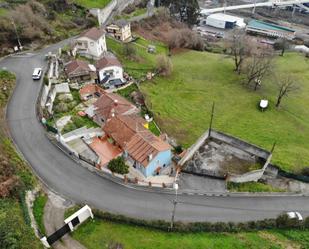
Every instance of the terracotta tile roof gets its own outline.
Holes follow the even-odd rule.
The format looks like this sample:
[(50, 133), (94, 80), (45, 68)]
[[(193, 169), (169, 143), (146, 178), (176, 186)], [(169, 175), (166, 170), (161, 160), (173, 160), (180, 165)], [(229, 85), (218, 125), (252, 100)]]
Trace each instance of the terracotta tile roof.
[(136, 133), (136, 130), (142, 129), (145, 122), (143, 119), (135, 115), (124, 115), (126, 116), (119, 115), (109, 120), (103, 128), (104, 132), (114, 139), (123, 149), (126, 145), (132, 138)]
[(147, 167), (150, 161), (155, 158), (158, 153), (164, 151), (171, 149), (170, 145), (164, 142), (164, 141), (157, 137), (144, 127), (146, 121), (136, 115), (128, 115), (126, 116), (118, 116), (113, 118), (105, 125), (104, 130), (107, 134), (115, 140), (123, 149), (127, 151), (132, 158), (140, 163), (145, 167)]
[(102, 118), (105, 120), (112, 117), (112, 114), (117, 115), (135, 113), (138, 111), (137, 107), (119, 95), (113, 93), (109, 93), (105, 92), (94, 104), (95, 108), (96, 106), (96, 112), (95, 110), (96, 115), (100, 118)]
[(109, 161), (119, 156), (122, 152), (119, 148), (109, 143), (106, 137), (105, 137), (101, 139), (97, 138), (94, 138), (91, 144), (89, 145), (91, 149), (95, 151), (96, 153), (100, 158), (100, 166), (102, 167), (106, 165)]
[(91, 72), (92, 70), (90, 68), (88, 63), (84, 61), (80, 60), (72, 60), (72, 61), (65, 65), (65, 71), (68, 76), (79, 75), (83, 74), (87, 74)]
[(100, 38), (105, 34), (105, 31), (104, 30), (99, 28), (94, 27), (80, 34), (79, 38), (84, 37), (86, 37), (92, 40), (96, 41)]
[(101, 87), (96, 84), (88, 84), (86, 85), (79, 90), (79, 92), (80, 96), (93, 94), (96, 93), (104, 94), (105, 92)]
[(122, 67), (121, 63), (119, 61), (116, 57), (112, 56), (104, 56), (104, 57), (97, 61), (96, 66), (97, 69), (99, 70), (103, 69), (107, 67), (113, 66), (117, 66)]

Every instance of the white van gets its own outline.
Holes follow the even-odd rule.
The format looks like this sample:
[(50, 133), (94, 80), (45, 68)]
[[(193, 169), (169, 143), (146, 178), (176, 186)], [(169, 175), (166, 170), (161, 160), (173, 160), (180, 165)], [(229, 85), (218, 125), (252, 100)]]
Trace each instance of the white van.
[(39, 80), (41, 78), (42, 74), (42, 69), (40, 68), (35, 68), (32, 75), (32, 79), (35, 80)]

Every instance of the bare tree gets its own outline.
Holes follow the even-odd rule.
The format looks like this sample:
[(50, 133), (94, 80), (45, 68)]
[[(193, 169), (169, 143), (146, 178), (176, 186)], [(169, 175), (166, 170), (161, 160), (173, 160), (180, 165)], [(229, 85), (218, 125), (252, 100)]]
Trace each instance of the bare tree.
[(265, 54), (259, 55), (255, 54), (249, 59), (248, 60), (246, 65), (244, 69), (246, 80), (247, 85), (249, 85), (253, 82), (255, 83), (254, 90), (257, 90), (258, 86), (262, 85), (261, 84), (261, 81), (266, 75), (270, 73), (271, 69), (272, 61), (272, 56)]
[(289, 46), (289, 43), (287, 39), (286, 38), (282, 38), (278, 40), (277, 40), (274, 45), (274, 48), (277, 50), (281, 50), (281, 52), (280, 56), (284, 56), (284, 54), (287, 48), (288, 50)]
[(277, 81), (279, 91), (278, 93), (276, 105), (277, 109), (279, 107), (284, 97), (288, 97), (291, 93), (298, 91), (300, 88), (300, 87), (295, 78), (294, 79), (291, 75), (287, 75), (278, 80)]
[(235, 67), (234, 71), (238, 73), (239, 75), (241, 72), (241, 68), (242, 66), (246, 56), (248, 55), (250, 48), (249, 48), (245, 34), (243, 31), (235, 30), (233, 34), (232, 40), (229, 42), (228, 47), (230, 50), (234, 61)]

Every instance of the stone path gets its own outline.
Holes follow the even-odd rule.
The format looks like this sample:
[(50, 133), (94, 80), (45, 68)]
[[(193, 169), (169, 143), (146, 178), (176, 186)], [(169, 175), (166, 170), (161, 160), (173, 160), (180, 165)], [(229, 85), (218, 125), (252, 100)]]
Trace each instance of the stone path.
[[(47, 236), (48, 235), (50, 235), (60, 228), (64, 225), (64, 214), (66, 209), (72, 205), (72, 203), (67, 201), (51, 192), (49, 192), (48, 195), (48, 200), (44, 209), (44, 224)], [(53, 248), (58, 249), (86, 249), (85, 247), (78, 242), (73, 239), (68, 235), (66, 235), (59, 241), (54, 244), (53, 243)]]

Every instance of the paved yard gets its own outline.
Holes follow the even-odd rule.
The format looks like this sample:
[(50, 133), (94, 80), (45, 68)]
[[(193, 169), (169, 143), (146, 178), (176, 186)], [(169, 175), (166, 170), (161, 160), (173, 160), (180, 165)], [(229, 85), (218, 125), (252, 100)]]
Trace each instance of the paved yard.
[(181, 190), (189, 191), (210, 192), (226, 192), (226, 188), (225, 181), (223, 180), (216, 179), (209, 177), (198, 176), (190, 174), (185, 173), (181, 173), (179, 181), (179, 185)]

